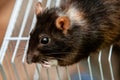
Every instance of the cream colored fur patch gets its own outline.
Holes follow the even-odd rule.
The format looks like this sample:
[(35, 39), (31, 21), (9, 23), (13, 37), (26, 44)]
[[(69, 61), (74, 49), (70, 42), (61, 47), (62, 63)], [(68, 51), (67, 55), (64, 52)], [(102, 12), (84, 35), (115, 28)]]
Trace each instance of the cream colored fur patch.
[(76, 9), (76, 8), (71, 6), (68, 10), (66, 14), (70, 19), (72, 23), (70, 24), (74, 23), (79, 25), (84, 26), (86, 25), (86, 20), (84, 18), (84, 14), (81, 10), (81, 12)]

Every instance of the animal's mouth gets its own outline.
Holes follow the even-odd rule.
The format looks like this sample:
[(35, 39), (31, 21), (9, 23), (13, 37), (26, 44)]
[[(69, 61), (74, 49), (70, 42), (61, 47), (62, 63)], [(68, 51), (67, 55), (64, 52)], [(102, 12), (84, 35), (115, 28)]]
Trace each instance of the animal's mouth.
[(57, 66), (58, 65), (58, 61), (56, 60), (47, 60), (49, 61), (44, 61), (40, 62), (42, 61), (38, 62), (43, 66), (41, 67), (47, 68), (54, 67), (52, 66)]
[(42, 67), (49, 68), (53, 66), (57, 66), (58, 64), (58, 60), (51, 58), (47, 59), (49, 58), (44, 57), (44, 59), (42, 56), (42, 58), (38, 56), (37, 57), (35, 56), (28, 55), (27, 58), (27, 63), (30, 64), (34, 63), (38, 63), (42, 65)]

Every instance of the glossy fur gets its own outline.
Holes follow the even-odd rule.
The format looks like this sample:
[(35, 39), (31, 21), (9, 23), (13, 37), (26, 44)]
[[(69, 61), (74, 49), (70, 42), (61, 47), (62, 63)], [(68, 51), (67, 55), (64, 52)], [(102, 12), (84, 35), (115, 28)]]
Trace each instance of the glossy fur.
[[(58, 60), (58, 64), (61, 66), (64, 66), (73, 64), (83, 59), (88, 57), (91, 54), (97, 51), (98, 50), (115, 43), (120, 40), (119, 35), (120, 37), (120, 0), (72, 0), (58, 8), (54, 8), (46, 9), (41, 13), (37, 15), (37, 21), (36, 25), (34, 29), (31, 33), (30, 38), (28, 51), (27, 56), (27, 61), (30, 62), (40, 62), (47, 61), (53, 59), (54, 59)], [(67, 16), (70, 18), (71, 24), (68, 29), (66, 34), (64, 34), (62, 30), (58, 29), (56, 26), (56, 19), (60, 16)], [(44, 36), (50, 38), (50, 42), (48, 44), (44, 45), (40, 43), (40, 38)], [(74, 12), (70, 12), (70, 11), (74, 10), (78, 12), (78, 15), (76, 14), (74, 15)], [(73, 17), (74, 16), (72, 15), (77, 16), (79, 17)]]

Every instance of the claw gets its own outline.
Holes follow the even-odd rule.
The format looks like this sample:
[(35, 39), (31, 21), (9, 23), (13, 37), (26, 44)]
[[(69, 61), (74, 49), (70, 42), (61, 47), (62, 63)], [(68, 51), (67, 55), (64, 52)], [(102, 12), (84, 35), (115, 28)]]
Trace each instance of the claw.
[(47, 68), (49, 68), (53, 66), (57, 66), (58, 63), (57, 60), (50, 60), (48, 61), (43, 61), (43, 63), (41, 63), (42, 67)]

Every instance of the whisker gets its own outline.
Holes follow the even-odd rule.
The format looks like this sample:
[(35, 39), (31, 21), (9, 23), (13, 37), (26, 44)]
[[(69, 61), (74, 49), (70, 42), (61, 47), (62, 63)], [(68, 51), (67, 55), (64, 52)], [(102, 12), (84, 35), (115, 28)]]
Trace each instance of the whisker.
[[(69, 52), (60, 52), (58, 53), (47, 53), (47, 55), (59, 54), (65, 54)], [(46, 55), (46, 54), (45, 53), (45, 55)]]
[[(69, 62), (70, 60), (69, 59), (67, 60), (63, 57), (64, 58), (60, 57), (51, 57), (51, 54), (49, 55), (50, 54), (46, 55), (48, 57), (54, 59), (65, 61)], [(85, 54), (78, 54), (81, 56), (85, 56)], [(72, 54), (76, 54), (74, 53), (69, 53)], [(58, 55), (62, 55), (60, 54), (58, 54)], [(56, 54), (56, 55), (57, 55), (57, 54)]]
[[(61, 52), (57, 53), (51, 53), (43, 54), (48, 56), (51, 55), (61, 55), (72, 54), (76, 54), (78, 53), (74, 53), (64, 52)], [(78, 54), (81, 55), (85, 55), (83, 54)]]

